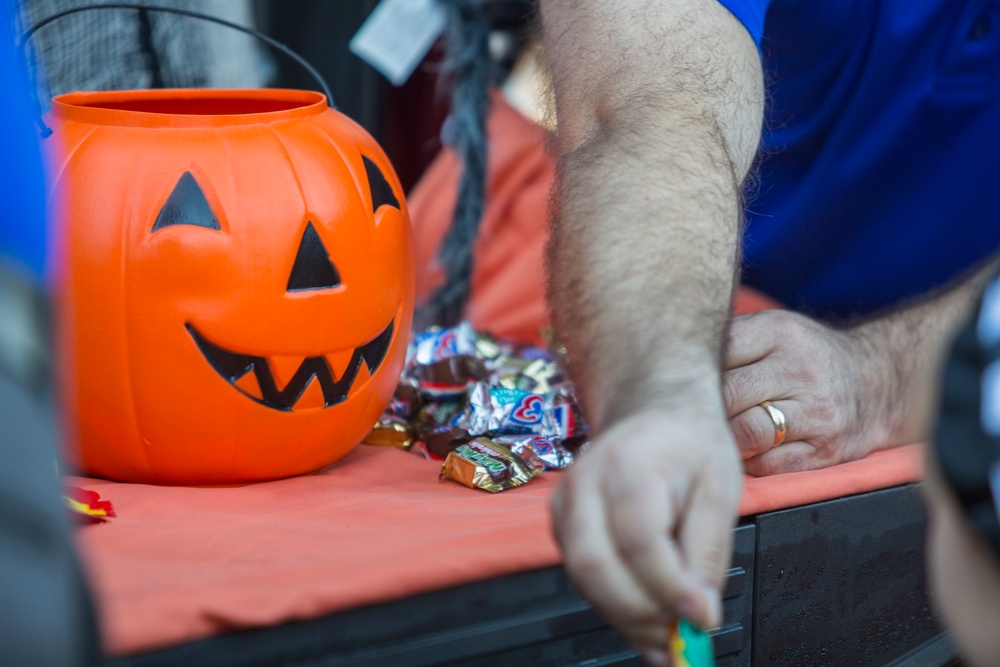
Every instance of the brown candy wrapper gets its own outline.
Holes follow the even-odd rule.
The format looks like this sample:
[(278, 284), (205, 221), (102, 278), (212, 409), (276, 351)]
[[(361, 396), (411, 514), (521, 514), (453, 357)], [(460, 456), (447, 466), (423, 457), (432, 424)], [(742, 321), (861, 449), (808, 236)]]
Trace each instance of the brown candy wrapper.
[(465, 356), (454, 356), (422, 366), (418, 366), (412, 370), (413, 377), (417, 380), (419, 389), (426, 399), (439, 402), (458, 399), (464, 396), (468, 385), (487, 376), (487, 373), (481, 361), (473, 357)]
[(427, 458), (433, 460), (442, 460), (459, 446), (469, 441), (472, 437), (464, 430), (456, 427), (444, 425), (420, 434), (419, 441), (423, 447), (418, 451)]
[(531, 466), (505, 446), (493, 442), (487, 438), (478, 438), (459, 446), (447, 456), (440, 474), (441, 479), (450, 479), (471, 488), (484, 490), (494, 493), (525, 484), (541, 471)]

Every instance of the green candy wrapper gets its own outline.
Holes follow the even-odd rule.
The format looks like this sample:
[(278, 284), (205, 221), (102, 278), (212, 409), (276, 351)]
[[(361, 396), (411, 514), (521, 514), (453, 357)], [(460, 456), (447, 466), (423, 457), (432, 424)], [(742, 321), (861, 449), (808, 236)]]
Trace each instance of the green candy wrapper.
[(710, 635), (694, 627), (687, 620), (682, 620), (678, 623), (671, 624), (669, 631), (671, 661), (672, 667), (715, 667), (714, 652)]

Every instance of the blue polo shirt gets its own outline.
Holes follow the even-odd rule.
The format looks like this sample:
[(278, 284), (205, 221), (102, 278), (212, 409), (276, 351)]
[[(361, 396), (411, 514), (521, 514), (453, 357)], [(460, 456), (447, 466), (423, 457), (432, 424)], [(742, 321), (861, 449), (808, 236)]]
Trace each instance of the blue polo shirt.
[(768, 95), (759, 174), (747, 190), (747, 227), (744, 239), (744, 280), (790, 306), (836, 317), (872, 311), (942, 285), (1000, 248), (1000, 28), (1000, 6), (987, 0), (839, 0), (833, 3), (792, 0), (719, 0), (742, 22), (761, 49)]
[(0, 101), (0, 127), (2, 131), (2, 154), (0, 158), (0, 261), (15, 263), (26, 274), (40, 281), (45, 250), (44, 185), (38, 135), (30, 106), (26, 76), (15, 55), (15, 49), (8, 36), (12, 31), (6, 4), (0, 0)]

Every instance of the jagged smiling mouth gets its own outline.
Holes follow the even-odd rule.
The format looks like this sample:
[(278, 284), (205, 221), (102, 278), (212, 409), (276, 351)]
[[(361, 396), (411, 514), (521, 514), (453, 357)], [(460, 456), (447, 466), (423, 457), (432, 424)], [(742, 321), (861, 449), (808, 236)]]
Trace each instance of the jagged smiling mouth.
[[(314, 378), (319, 382), (324, 400), (324, 407), (329, 407), (345, 401), (363, 362), (367, 366), (370, 376), (374, 374), (384, 359), (392, 338), (394, 323), (393, 319), (382, 332), (371, 341), (355, 349), (342, 376), (337, 380), (325, 356), (305, 357), (292, 377), (283, 388), (279, 389), (266, 357), (249, 355), (231, 351), (209, 341), (189, 322), (185, 325), (204, 357), (219, 375), (239, 391), (253, 400), (269, 408), (282, 411), (291, 411)], [(235, 383), (250, 372), (254, 373), (261, 393), (260, 397), (252, 395)]]

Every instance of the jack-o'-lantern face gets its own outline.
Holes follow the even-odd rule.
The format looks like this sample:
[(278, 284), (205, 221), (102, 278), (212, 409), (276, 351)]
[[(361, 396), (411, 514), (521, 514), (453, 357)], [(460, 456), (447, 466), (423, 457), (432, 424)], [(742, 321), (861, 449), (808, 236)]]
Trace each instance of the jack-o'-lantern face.
[(412, 314), (412, 254), (402, 191), (381, 151), (361, 129), (332, 110), (289, 116), (281, 111), (255, 114), (268, 122), (176, 129), (137, 127), (89, 130), (107, 134), (103, 147), (88, 139), (86, 124), (69, 121), (55, 128), (66, 144), (63, 244), (58, 330), (62, 385), (83, 467), (94, 474), (132, 481), (217, 484), (272, 479), (314, 470), (338, 458), (362, 439), (391, 396), (402, 365)]
[[(346, 400), (363, 364), (367, 369), (369, 376), (374, 374), (382, 363), (394, 333), (395, 316), (373, 339), (353, 349), (346, 367), (337, 374), (330, 361), (323, 353), (304, 357), (284, 384), (280, 388), (266, 356), (243, 352), (217, 344), (188, 321), (185, 326), (207, 362), (217, 371), (220, 376), (250, 398), (269, 408), (280, 410), (292, 410), (312, 382), (318, 383), (323, 399), (323, 407), (334, 406)], [(286, 288), (288, 292), (300, 292), (330, 290), (343, 286), (340, 274), (313, 223), (309, 221), (306, 225), (291, 268)], [(190, 172), (184, 172), (153, 224), (153, 232), (175, 225), (188, 225), (221, 232), (217, 218), (212, 212), (203, 192)], [(375, 214), (383, 204), (400, 210), (400, 204), (382, 174), (371, 160), (363, 158)]]

